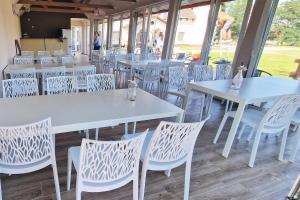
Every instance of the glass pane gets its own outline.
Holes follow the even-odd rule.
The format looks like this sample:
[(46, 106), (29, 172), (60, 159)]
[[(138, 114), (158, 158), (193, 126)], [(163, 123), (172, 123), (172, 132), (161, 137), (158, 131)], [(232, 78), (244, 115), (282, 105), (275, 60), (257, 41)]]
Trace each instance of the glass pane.
[(121, 50), (125, 52), (127, 51), (128, 41), (129, 27), (129, 23), (130, 19), (128, 18), (131, 16), (126, 16), (126, 19), (125, 16), (123, 16), (122, 27), (122, 31), (121, 46)]
[(247, 0), (238, 0), (234, 1), (226, 2), (221, 4), (220, 10), (217, 21), (216, 28), (214, 33), (213, 42), (209, 56), (210, 56), (209, 63), (213, 64), (216, 62), (232, 62), (235, 52), (238, 39), (241, 29), (243, 19), (247, 3)]
[[(288, 77), (292, 73), (296, 71), (298, 63), (294, 63), (296, 59), (300, 59), (300, 25), (299, 21), (300, 17), (299, 6), (299, 1), (291, 0), (280, 0), (275, 15), (268, 38), (265, 46), (263, 52), (262, 56), (259, 63), (258, 68), (259, 69), (266, 71), (270, 73), (274, 76), (279, 76)], [(262, 73), (261, 76), (266, 76), (266, 73)]]

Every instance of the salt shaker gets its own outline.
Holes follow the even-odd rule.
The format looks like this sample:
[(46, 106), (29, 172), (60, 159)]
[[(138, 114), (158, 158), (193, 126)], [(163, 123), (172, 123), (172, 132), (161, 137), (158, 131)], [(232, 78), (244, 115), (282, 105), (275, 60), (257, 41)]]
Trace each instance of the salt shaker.
[(137, 88), (137, 83), (133, 80), (129, 80), (128, 89), (127, 96), (128, 100), (133, 101), (137, 100), (136, 99), (136, 94), (137, 96), (136, 92)]

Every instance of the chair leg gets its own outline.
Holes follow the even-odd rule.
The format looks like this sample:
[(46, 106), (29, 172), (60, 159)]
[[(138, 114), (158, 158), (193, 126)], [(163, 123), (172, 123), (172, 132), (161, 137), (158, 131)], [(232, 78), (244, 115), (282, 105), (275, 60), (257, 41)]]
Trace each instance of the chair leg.
[(133, 134), (137, 133), (136, 132), (136, 128), (137, 122), (134, 122), (133, 127)]
[(255, 130), (252, 126), (252, 128), (247, 138), (247, 142), (251, 142), (250, 141), (253, 137), (253, 135), (255, 131)]
[(242, 126), (238, 134), (238, 135), (237, 139), (240, 140), (246, 126), (246, 124), (242, 124)]
[(71, 178), (72, 164), (72, 160), (69, 152), (68, 154), (68, 162), (67, 166), (68, 164), (67, 169), (67, 188), (68, 192), (70, 190), (71, 182)]
[(229, 102), (230, 101), (226, 100), (225, 113), (228, 112), (229, 108)]
[(191, 163), (192, 161), (190, 160), (186, 162), (185, 175), (184, 191), (184, 200), (188, 200), (189, 198), (189, 193), (190, 183), (191, 167)]
[(143, 166), (141, 176), (140, 188), (139, 195), (139, 200), (143, 200), (144, 198), (145, 189), (146, 177), (147, 170), (144, 164)]
[(291, 155), (289, 159), (290, 162), (294, 162), (295, 160), (296, 154), (300, 146), (300, 128), (298, 126), (300, 125), (297, 125), (298, 129), (297, 127), (297, 133), (295, 134), (297, 134), (296, 138), (297, 136), (296, 140), (296, 144)]
[(218, 130), (215, 137), (213, 141), (214, 144), (216, 144), (221, 133), (221, 131), (222, 131), (225, 124), (227, 120), (228, 116), (226, 113), (225, 114), (222, 120)]
[(56, 193), (56, 198), (57, 200), (61, 200), (60, 188), (59, 184), (59, 180), (58, 175), (56, 162), (54, 157), (54, 159), (52, 165), (53, 172), (55, 185)]
[(261, 135), (261, 130), (259, 130), (261, 129), (257, 130), (255, 137), (255, 140), (253, 145), (251, 154), (249, 162), (248, 166), (252, 168), (254, 165), (255, 160), (257, 152), (260, 139)]
[(86, 139), (89, 139), (89, 130), (85, 130), (86, 135)]
[(99, 136), (99, 128), (96, 128), (95, 140), (98, 140)]
[(0, 179), (0, 200), (2, 200), (2, 191), (1, 178)]
[[(81, 191), (79, 190), (78, 186), (76, 186), (76, 200), (81, 200)], [(78, 184), (77, 184), (78, 185)]]
[(133, 200), (138, 200), (139, 193), (138, 186), (138, 178), (139, 180), (138, 172), (133, 181)]
[(285, 149), (287, 138), (288, 133), (289, 129), (289, 127), (288, 127), (284, 130), (283, 134), (280, 148), (280, 152), (279, 155), (278, 160), (283, 161), (283, 160)]
[(125, 123), (125, 134), (127, 137), (128, 133), (128, 123)]
[(170, 177), (171, 173), (171, 169), (169, 170), (164, 171), (164, 174), (168, 177)]

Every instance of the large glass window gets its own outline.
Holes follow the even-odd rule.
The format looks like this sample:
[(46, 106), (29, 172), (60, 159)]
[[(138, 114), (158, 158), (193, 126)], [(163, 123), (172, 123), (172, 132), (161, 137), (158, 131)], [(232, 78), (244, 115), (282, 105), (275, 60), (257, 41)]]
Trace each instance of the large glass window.
[(185, 8), (191, 3), (188, 1), (183, 1), (179, 14), (177, 27), (174, 47), (173, 50), (173, 57), (180, 58), (185, 58), (191, 60), (198, 60), (200, 57), (201, 49), (204, 39), (207, 26), (207, 20), (209, 13), (210, 5), (201, 6), (197, 6), (190, 8)]
[(119, 37), (120, 39), (120, 16), (115, 16), (113, 17), (112, 32), (112, 47), (114, 48), (118, 48), (120, 45), (119, 41), (120, 43)]
[[(265, 46), (259, 63), (258, 68), (259, 69), (266, 71), (270, 73), (274, 76), (281, 76), (288, 77), (292, 73), (296, 71), (297, 67), (295, 60), (300, 58), (300, 21), (299, 23), (300, 15), (300, 11), (299, 7), (300, 3), (300, 0), (280, 0), (275, 15), (268, 38)], [(266, 75), (264, 72), (262, 75)]]
[(218, 16), (215, 30), (212, 43), (211, 50), (209, 54), (210, 60), (209, 58), (209, 63), (212, 64), (219, 61), (225, 61), (232, 62), (233, 60), (242, 24), (244, 15), (246, 8), (247, 4), (247, 0), (237, 0), (221, 3), (220, 10)]
[(130, 13), (123, 13), (122, 16), (122, 26), (121, 43), (121, 48), (122, 52), (126, 52), (127, 51), (128, 41), (129, 27), (130, 17)]

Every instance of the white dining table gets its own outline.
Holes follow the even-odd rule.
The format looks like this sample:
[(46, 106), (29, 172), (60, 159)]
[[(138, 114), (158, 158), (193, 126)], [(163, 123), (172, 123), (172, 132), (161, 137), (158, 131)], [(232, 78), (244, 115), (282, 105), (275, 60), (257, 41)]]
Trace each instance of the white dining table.
[[(248, 104), (259, 103), (265, 102), (272, 101), (278, 97), (286, 95), (300, 94), (300, 81), (286, 78), (274, 77), (255, 77), (251, 78), (245, 78), (240, 89), (232, 89), (232, 80), (218, 80), (214, 81), (192, 82), (188, 84), (188, 94), (190, 94), (192, 90), (202, 92), (210, 95), (219, 97), (234, 102), (238, 103), (237, 111), (235, 116), (223, 150), (222, 155), (227, 158), (229, 154), (232, 145), (239, 125), (245, 108)], [(185, 108), (187, 106), (188, 98), (187, 98), (184, 103)]]
[(33, 96), (29, 97), (0, 99), (0, 126), (13, 126), (22, 125), (38, 121), (46, 118), (51, 117), (53, 129), (53, 133), (57, 134), (67, 132), (114, 126), (119, 124), (164, 118), (175, 117), (177, 122), (181, 122), (183, 117), (183, 110), (155, 96), (140, 89), (137, 89), (137, 97), (135, 101), (131, 101), (127, 99), (127, 89), (121, 89), (119, 90), (105, 91), (101, 92), (51, 95)]

